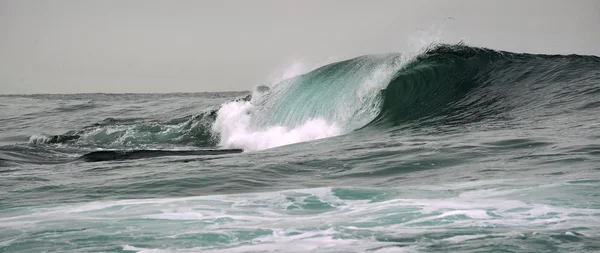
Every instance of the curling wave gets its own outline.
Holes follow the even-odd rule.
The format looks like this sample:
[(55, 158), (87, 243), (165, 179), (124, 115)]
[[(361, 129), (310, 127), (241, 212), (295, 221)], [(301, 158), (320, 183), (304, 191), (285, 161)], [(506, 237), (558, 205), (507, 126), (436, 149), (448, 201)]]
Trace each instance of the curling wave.
[[(49, 143), (105, 147), (134, 145), (171, 144), (213, 148), (242, 149), (247, 151), (258, 150), (334, 136), (365, 128), (398, 128), (462, 124), (486, 120), (509, 119), (516, 116), (515, 111), (524, 110), (534, 113), (553, 106), (550, 102), (566, 98), (573, 99), (584, 96), (591, 104), (586, 107), (598, 107), (590, 95), (600, 93), (600, 89), (596, 81), (600, 75), (600, 58), (595, 56), (565, 55), (541, 55), (514, 53), (468, 46), (463, 44), (433, 46), (414, 56), (407, 54), (368, 55), (326, 65), (309, 72), (283, 81), (271, 88), (259, 87), (249, 96), (226, 103), (216, 110), (210, 110), (198, 115), (175, 119), (168, 122), (150, 122), (109, 119), (89, 127), (55, 136), (32, 137), (30, 144)], [(569, 108), (565, 103), (561, 103), (562, 108)]]
[[(593, 80), (592, 76), (599, 74), (600, 58), (595, 56), (518, 54), (458, 44), (454, 45), (439, 45), (431, 47), (415, 57), (401, 54), (375, 55), (364, 56), (324, 66), (308, 73), (284, 81), (265, 94), (260, 94), (258, 99), (250, 101), (237, 101), (225, 104), (219, 111), (213, 130), (220, 135), (220, 145), (229, 148), (241, 148), (245, 150), (256, 150), (343, 134), (365, 127), (419, 127), (423, 124), (434, 125), (469, 123), (507, 115), (512, 110), (528, 106), (532, 109), (539, 106), (531, 105), (547, 102), (550, 94), (556, 97), (570, 89), (598, 89), (596, 84), (585, 82), (586, 76)], [(571, 87), (562, 87), (559, 82), (580, 79)]]

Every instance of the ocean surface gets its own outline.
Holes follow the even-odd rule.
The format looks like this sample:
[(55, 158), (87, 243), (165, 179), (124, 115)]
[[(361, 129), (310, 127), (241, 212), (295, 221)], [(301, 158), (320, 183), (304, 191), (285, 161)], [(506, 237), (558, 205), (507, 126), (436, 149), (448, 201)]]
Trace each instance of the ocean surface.
[(0, 95), (0, 252), (600, 252), (600, 58), (596, 56), (511, 53), (461, 44), (440, 44), (415, 53), (368, 55), (326, 65), (272, 85), (256, 87), (253, 91), (210, 93), (140, 94)]

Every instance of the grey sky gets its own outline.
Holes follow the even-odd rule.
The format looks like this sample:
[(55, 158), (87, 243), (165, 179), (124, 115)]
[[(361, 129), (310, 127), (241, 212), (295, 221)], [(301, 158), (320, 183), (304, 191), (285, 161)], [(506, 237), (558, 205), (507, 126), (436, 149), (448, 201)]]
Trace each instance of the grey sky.
[[(332, 58), (340, 60), (365, 54), (407, 51), (410, 47), (409, 39), (417, 34), (420, 29), (428, 29), (433, 26), (443, 29), (446, 41), (456, 41), (463, 37), (468, 44), (518, 52), (600, 55), (600, 0), (553, 1), (549, 0), (533, 1), (466, 1), (324, 1), (237, 1), (75, 0), (0, 0), (0, 93), (155, 92), (182, 92), (247, 90), (259, 84), (272, 82), (273, 77), (295, 61), (313, 64)], [(443, 22), (447, 16), (456, 19)]]

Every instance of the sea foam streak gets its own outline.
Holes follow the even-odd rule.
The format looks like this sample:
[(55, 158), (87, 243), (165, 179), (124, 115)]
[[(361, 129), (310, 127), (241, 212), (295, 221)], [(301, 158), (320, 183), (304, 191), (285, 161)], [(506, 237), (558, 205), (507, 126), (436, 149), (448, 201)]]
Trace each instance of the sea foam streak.
[[(119, 238), (123, 250), (138, 252), (317, 252), (361, 251), (376, 252), (381, 249), (398, 250), (416, 247), (415, 251), (457, 246), (469, 241), (466, 251), (480, 250), (496, 246), (510, 246), (523, 251), (543, 240), (566, 239), (557, 246), (568, 252), (581, 252), (582, 243), (597, 238), (598, 222), (590, 222), (590, 217), (598, 217), (600, 209), (573, 206), (564, 201), (561, 206), (536, 197), (539, 192), (563, 192), (565, 186), (583, 190), (591, 186), (566, 182), (528, 186), (517, 180), (488, 180), (461, 184), (446, 184), (435, 186), (408, 186), (386, 189), (362, 188), (312, 188), (270, 192), (171, 198), (111, 200), (77, 204), (62, 204), (58, 206), (38, 207), (18, 216), (0, 217), (0, 229), (4, 226), (25, 231), (33, 231), (46, 240), (63, 240), (84, 241), (113, 236)], [(162, 234), (151, 242), (140, 241), (139, 234), (152, 235)], [(64, 222), (72, 222), (71, 229), (57, 235), (55, 231), (63, 229)], [(193, 248), (178, 243), (187, 238), (194, 241)], [(440, 192), (439, 188), (453, 190), (453, 195)], [(97, 221), (108, 218), (113, 222), (103, 223)], [(485, 186), (490, 187), (484, 191), (477, 189)], [(567, 201), (564, 196), (555, 200)], [(123, 231), (116, 235), (111, 231)], [(100, 247), (90, 251), (102, 251)], [(428, 197), (413, 197), (414, 194)], [(88, 228), (82, 232), (77, 228)]]

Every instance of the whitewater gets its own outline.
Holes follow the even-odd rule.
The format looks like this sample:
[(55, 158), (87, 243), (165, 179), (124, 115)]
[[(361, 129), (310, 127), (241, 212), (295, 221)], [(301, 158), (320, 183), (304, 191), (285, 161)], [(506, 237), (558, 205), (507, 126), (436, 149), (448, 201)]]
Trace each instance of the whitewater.
[(294, 67), (276, 82), (247, 91), (210, 93), (136, 94), (0, 95), (0, 252), (532, 252), (600, 252), (600, 56), (514, 53), (460, 43), (456, 44), (430, 44), (413, 52), (366, 55), (305, 69)]

